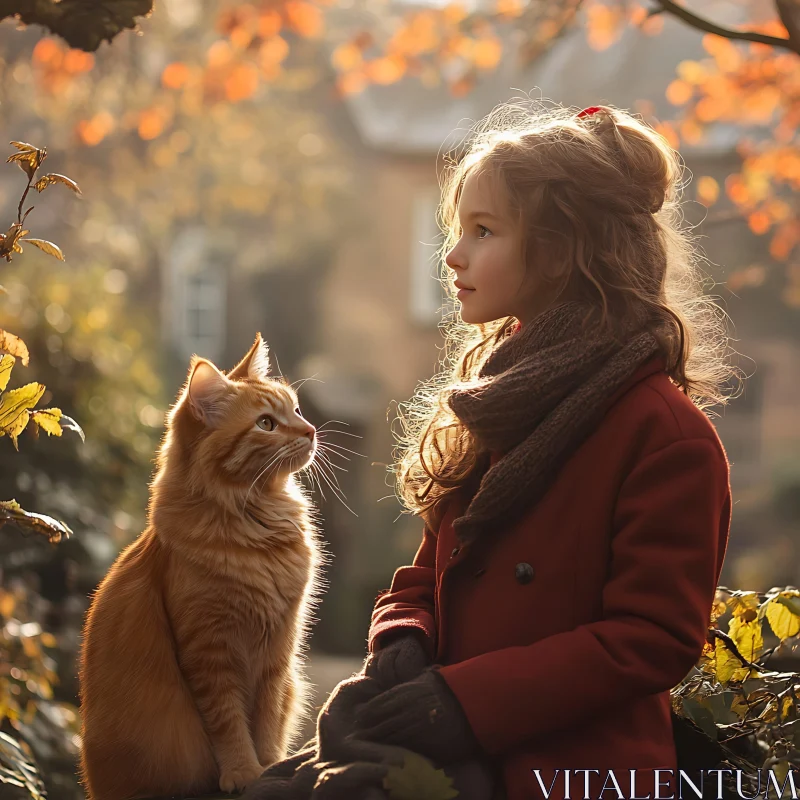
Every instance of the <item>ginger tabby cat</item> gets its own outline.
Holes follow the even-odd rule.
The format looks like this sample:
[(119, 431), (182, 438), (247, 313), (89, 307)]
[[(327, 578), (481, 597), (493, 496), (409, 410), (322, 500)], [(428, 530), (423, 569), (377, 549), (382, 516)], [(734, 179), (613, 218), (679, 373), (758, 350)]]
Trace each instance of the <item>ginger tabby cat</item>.
[(83, 727), (81, 778), (90, 800), (112, 800), (217, 791), (241, 791), (271, 764), (284, 758), (309, 702), (308, 686), (299, 670), (312, 610), (319, 599), (319, 567), (325, 562), (310, 504), (294, 473), (312, 463), (317, 449), (316, 429), (300, 415), (296, 393), (282, 378), (271, 378), (267, 346), (259, 335), (245, 358), (226, 376), (208, 361), (194, 356), (187, 382), (170, 412), (151, 490), (147, 528), (117, 559), (93, 596), (83, 632), (79, 673)]

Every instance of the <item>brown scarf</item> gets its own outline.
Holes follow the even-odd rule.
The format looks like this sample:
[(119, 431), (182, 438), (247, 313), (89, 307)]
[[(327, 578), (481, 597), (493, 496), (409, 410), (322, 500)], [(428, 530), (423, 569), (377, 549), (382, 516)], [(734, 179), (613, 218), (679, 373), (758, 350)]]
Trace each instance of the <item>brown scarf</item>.
[(597, 332), (581, 333), (581, 322), (589, 309), (585, 304), (572, 300), (547, 310), (496, 346), (480, 371), (478, 381), (469, 388), (455, 390), (449, 397), (450, 407), (473, 436), (481, 451), (498, 451), (506, 454), (482, 476), (478, 490), (462, 515), (452, 523), (460, 543), (467, 543), (487, 532), (507, 527), (538, 501), (567, 459), (596, 427), (607, 410), (606, 401), (640, 365), (658, 352), (660, 346), (651, 332), (632, 322), (626, 326), (623, 344)]

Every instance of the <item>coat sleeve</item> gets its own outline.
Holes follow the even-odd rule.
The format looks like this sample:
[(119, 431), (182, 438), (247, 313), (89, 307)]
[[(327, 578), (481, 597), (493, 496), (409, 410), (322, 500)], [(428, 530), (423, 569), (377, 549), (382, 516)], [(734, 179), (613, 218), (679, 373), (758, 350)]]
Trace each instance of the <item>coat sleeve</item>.
[(727, 544), (731, 514), (731, 502), (728, 461), (719, 441), (699, 437), (675, 442), (640, 460), (624, 481), (615, 505), (609, 574), (603, 589), (601, 619), (526, 645), (501, 649), (438, 668), (464, 709), (477, 738), (488, 754), (499, 754), (525, 741), (576, 726), (607, 709), (639, 697), (668, 690), (678, 684), (700, 659), (709, 623), (711, 609)]
[(395, 571), (390, 588), (387, 592), (379, 596), (373, 610), (368, 638), (368, 650), (372, 653), (381, 648), (380, 637), (403, 628), (411, 628), (420, 631), (430, 659), (434, 659), (436, 630), (434, 606), (435, 602), (436, 572), (435, 565), (437, 539), (426, 524), (423, 533), (423, 538), (411, 566), (402, 566)]

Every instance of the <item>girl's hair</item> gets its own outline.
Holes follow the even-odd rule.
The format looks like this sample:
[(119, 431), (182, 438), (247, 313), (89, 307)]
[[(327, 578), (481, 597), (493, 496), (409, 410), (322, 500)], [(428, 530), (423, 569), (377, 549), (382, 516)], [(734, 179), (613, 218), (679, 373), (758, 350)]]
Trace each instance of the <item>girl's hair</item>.
[[(498, 178), (521, 227), (527, 268), (534, 269), (549, 291), (588, 302), (601, 330), (620, 337), (621, 321), (643, 318), (660, 343), (670, 377), (700, 409), (729, 400), (722, 388), (736, 371), (727, 364), (724, 313), (703, 291), (698, 254), (680, 213), (679, 195), (683, 188), (681, 159), (661, 135), (630, 113), (607, 106), (580, 117), (571, 109), (525, 100), (501, 104), (471, 131), (464, 143), (446, 156), (438, 220), (445, 237), (440, 254), (442, 261), (461, 235), (457, 208), (465, 178), (472, 173), (488, 173)], [(513, 316), (481, 324), (464, 324), (453, 303), (453, 311), (440, 325), (446, 339), (439, 372), (419, 386), (413, 398), (398, 407), (402, 431), (397, 437), (395, 472), (401, 503), (435, 530), (442, 500), (478, 476), (488, 454), (478, 452), (470, 434), (446, 402), (454, 387), (474, 380), (492, 350), (518, 322)], [(444, 264), (442, 281), (451, 304), (456, 276)]]

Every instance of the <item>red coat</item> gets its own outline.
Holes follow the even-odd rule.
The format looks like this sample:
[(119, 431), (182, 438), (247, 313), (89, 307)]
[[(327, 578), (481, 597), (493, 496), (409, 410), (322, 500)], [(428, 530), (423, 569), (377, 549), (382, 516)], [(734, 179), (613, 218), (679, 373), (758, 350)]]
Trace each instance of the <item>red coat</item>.
[(678, 795), (668, 773), (662, 773), (660, 794), (655, 791), (653, 768), (677, 770), (671, 725), (669, 689), (679, 683), (699, 660), (727, 544), (731, 515), (729, 463), (716, 431), (706, 416), (669, 380), (660, 355), (643, 364), (609, 401), (604, 419), (567, 462), (541, 500), (514, 526), (459, 549), (451, 523), (464, 510), (467, 498), (459, 495), (449, 505), (437, 533), (426, 529), (412, 565), (397, 568), (389, 591), (379, 596), (372, 615), (368, 649), (374, 653), (377, 637), (391, 629), (412, 625), (424, 631), (441, 674), (459, 700), (480, 743), (501, 767), (509, 800), (545, 797), (532, 770), (537, 768), (546, 789), (557, 776), (550, 798), (564, 798), (564, 770), (593, 769), (601, 772), (572, 774), (571, 798), (584, 797), (584, 775), (590, 776), (589, 798), (618, 798), (607, 772), (613, 769), (625, 797), (630, 797), (631, 769), (635, 769), (637, 797)]

